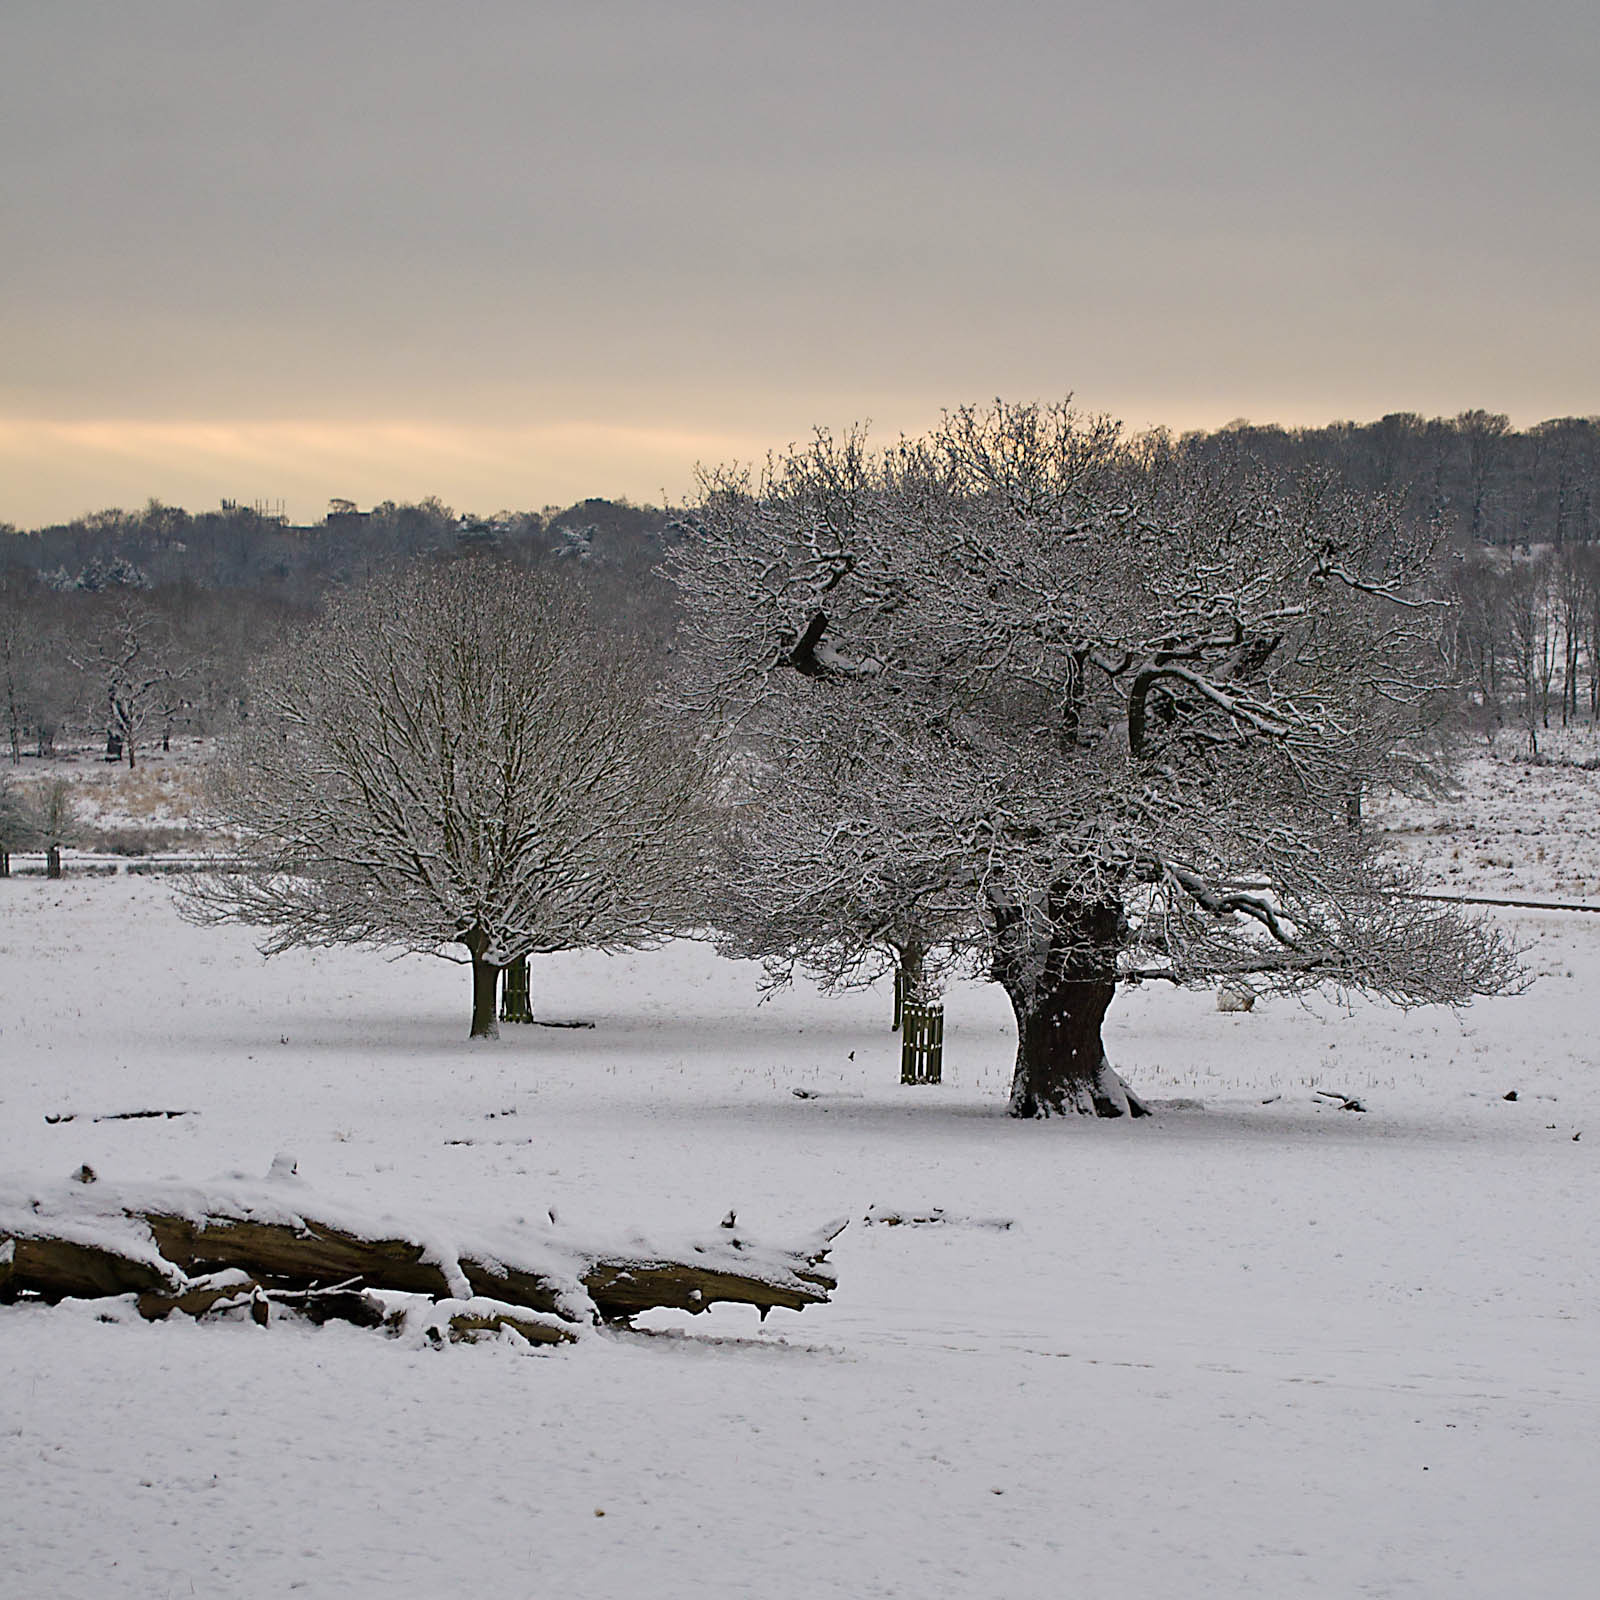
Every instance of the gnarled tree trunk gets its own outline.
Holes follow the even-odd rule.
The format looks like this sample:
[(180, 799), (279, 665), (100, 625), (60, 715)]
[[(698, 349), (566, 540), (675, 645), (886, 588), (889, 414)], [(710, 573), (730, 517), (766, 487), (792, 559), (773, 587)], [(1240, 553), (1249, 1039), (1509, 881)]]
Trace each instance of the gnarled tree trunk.
[(1033, 921), (1015, 907), (998, 907), (993, 977), (1005, 988), (1017, 1019), (1018, 1047), (1009, 1105), (1011, 1116), (1033, 1118), (1074, 1112), (1107, 1117), (1147, 1115), (1147, 1109), (1112, 1069), (1102, 1041), (1101, 1026), (1116, 989), (1116, 960), (1125, 932), (1122, 908), (1115, 900), (1084, 901), (1052, 895), (1048, 909)]

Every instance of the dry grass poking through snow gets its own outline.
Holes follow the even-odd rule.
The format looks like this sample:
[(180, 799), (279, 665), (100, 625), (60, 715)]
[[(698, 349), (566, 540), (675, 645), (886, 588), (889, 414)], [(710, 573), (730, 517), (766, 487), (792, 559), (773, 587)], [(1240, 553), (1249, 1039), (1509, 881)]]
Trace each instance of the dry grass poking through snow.
[(1476, 756), (1464, 763), (1461, 797), (1443, 801), (1388, 800), (1374, 809), (1373, 817), (1427, 883), (1446, 891), (1551, 899), (1600, 900), (1600, 771), (1564, 763), (1538, 764)]
[(89, 852), (138, 855), (166, 851), (191, 851), (205, 846), (211, 838), (197, 823), (210, 740), (175, 739), (170, 753), (156, 747), (140, 754), (135, 769), (105, 760), (98, 750), (70, 750), (53, 759), (29, 759), (12, 770), (24, 794), (58, 778), (70, 783), (75, 812), (86, 833), (81, 848)]

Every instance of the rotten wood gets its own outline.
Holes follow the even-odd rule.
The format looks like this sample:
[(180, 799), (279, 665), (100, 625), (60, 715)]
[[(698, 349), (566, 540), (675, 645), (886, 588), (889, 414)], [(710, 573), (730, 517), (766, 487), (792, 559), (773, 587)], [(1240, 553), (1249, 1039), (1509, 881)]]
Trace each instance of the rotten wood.
[(450, 1285), (439, 1265), (424, 1260), (424, 1246), (398, 1238), (367, 1238), (306, 1217), (300, 1227), (251, 1219), (212, 1217), (199, 1220), (183, 1215), (149, 1211), (139, 1213), (162, 1256), (192, 1276), (236, 1268), (287, 1287), (308, 1288), (323, 1282), (358, 1278), (367, 1285), (442, 1298), (450, 1293)]
[(0, 1301), (12, 1300), (29, 1293), (53, 1303), (65, 1298), (95, 1298), (169, 1290), (182, 1276), (158, 1265), (99, 1245), (61, 1237), (0, 1234)]

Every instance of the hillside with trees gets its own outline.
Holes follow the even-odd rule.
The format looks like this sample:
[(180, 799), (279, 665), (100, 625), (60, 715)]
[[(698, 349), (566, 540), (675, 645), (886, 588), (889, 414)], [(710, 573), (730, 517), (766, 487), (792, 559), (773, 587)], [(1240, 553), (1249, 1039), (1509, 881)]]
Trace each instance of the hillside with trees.
[(234, 726), (245, 711), (248, 668), (288, 631), (316, 614), (330, 591), (353, 589), (421, 557), (449, 560), (487, 551), (519, 568), (563, 573), (581, 586), (602, 623), (658, 652), (673, 630), (673, 597), (657, 570), (668, 539), (668, 517), (658, 509), (590, 499), (568, 508), (480, 517), (459, 515), (435, 500), (363, 510), (336, 500), (322, 523), (298, 527), (256, 509), (229, 503), (198, 515), (153, 500), (141, 511), (108, 510), (28, 533), (0, 527), (0, 733), (11, 761), (53, 754), (59, 742), (105, 743), (107, 755), (137, 762), (142, 744), (180, 732), (210, 736)]
[[(296, 526), (263, 507), (231, 502), (201, 513), (151, 500), (140, 510), (107, 509), (27, 532), (0, 523), (0, 737), (12, 761), (53, 751), (59, 737), (80, 744), (107, 740), (107, 753), (137, 760), (140, 742), (181, 732), (209, 735), (233, 726), (244, 709), (247, 667), (287, 628), (314, 615), (330, 589), (352, 587), (423, 555), (443, 559), (485, 550), (529, 571), (562, 569), (580, 578), (595, 614), (616, 631), (662, 650), (677, 627), (677, 601), (660, 567), (677, 534), (674, 512), (593, 498), (569, 507), (466, 516), (432, 498), (413, 504), (333, 501), (321, 522)], [(1391, 496), (1408, 525), (1443, 530), (1443, 579), (1457, 604), (1449, 654), (1473, 725), (1490, 738), (1506, 729), (1532, 754), (1551, 723), (1600, 717), (1600, 418), (1558, 418), (1518, 431), (1500, 414), (1471, 410), (1449, 419), (1397, 412), (1375, 422), (1292, 428), (1243, 422), (1166, 441), (1179, 457), (1219, 468), (1244, 461), (1286, 480), (1311, 469), (1331, 473), (1355, 492)]]

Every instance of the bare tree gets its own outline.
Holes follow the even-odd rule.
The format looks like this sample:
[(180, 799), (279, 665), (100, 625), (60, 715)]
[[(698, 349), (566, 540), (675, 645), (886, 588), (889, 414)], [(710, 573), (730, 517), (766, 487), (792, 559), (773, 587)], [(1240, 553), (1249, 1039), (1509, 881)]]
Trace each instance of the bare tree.
[(1495, 552), (1481, 546), (1454, 555), (1450, 570), (1453, 626), (1451, 630), (1453, 678), (1467, 697), (1469, 709), (1477, 714), (1491, 747), (1502, 720), (1502, 664), (1508, 649), (1506, 587)]
[(1522, 725), (1530, 755), (1538, 755), (1538, 737), (1541, 725), (1548, 727), (1548, 697), (1554, 653), (1552, 645), (1553, 629), (1549, 603), (1550, 561), (1546, 552), (1512, 560), (1501, 576), (1509, 658), (1520, 699)]
[[(1383, 783), (1399, 758), (1417, 753), (1444, 669), (1439, 645), (1445, 609), (1425, 589), (1434, 564), (1433, 538), (1410, 531), (1394, 501), (1350, 494), (1323, 475), (1266, 477), (1240, 458), (1197, 461), (1163, 438), (1127, 442), (1115, 424), (1051, 406), (957, 411), (933, 436), (874, 453), (859, 432), (789, 452), (761, 472), (708, 471), (672, 563), (686, 603), (684, 700), (733, 735), (815, 760), (845, 725), (866, 757), (839, 809), (892, 835), (896, 881), (965, 891), (966, 919), (949, 937), (1006, 989), (1019, 1024), (1010, 1109), (1017, 1115), (1137, 1109), (1105, 1055), (1100, 1026), (1120, 982), (1234, 982), (1289, 990), (1325, 982), (1411, 1004), (1463, 1001), (1515, 981), (1515, 960), (1492, 932), (1406, 897), (1407, 883), (1346, 820), (1352, 785)], [(847, 961), (883, 935), (877, 916), (818, 924), (811, 939)], [(881, 814), (887, 773), (901, 769), (916, 800), (899, 818)], [(823, 853), (845, 875), (861, 867), (849, 834)]]
[(250, 719), (214, 772), (217, 809), (244, 832), (238, 871), (196, 891), (192, 914), (250, 921), (268, 929), (268, 953), (297, 945), (374, 944), (445, 955), (472, 965), (474, 1038), (497, 1033), (496, 990), (502, 968), (534, 952), (634, 946), (683, 927), (693, 916), (705, 812), (702, 760), (654, 720), (649, 670), (616, 641), (596, 635), (573, 591), (481, 559), (382, 578), (342, 597), (252, 684)]
[(46, 878), (57, 879), (62, 876), (62, 849), (79, 843), (84, 832), (73, 799), (71, 782), (57, 777), (46, 782), (29, 798), (27, 823), (31, 847), (46, 852)]
[(0, 768), (0, 878), (11, 877), (11, 854), (29, 848), (33, 839), (33, 821), (19, 786), (9, 773)]
[(0, 772), (0, 879), (11, 876), (11, 855), (19, 851), (44, 851), (46, 859), (46, 877), (54, 879), (62, 876), (62, 848), (79, 843), (83, 832), (72, 797), (72, 784), (60, 777), (26, 788), (6, 773)]
[(1560, 630), (1562, 683), (1561, 702), (1561, 720), (1563, 727), (1577, 719), (1579, 709), (1580, 669), (1595, 573), (1592, 548), (1586, 545), (1560, 544), (1552, 554), (1553, 569), (1550, 596)]
[(40, 582), (19, 568), (0, 571), (0, 708), (12, 764), (20, 763), (24, 733), (31, 728), (38, 734), (41, 754), (46, 744), (42, 729), (52, 721), (58, 686), (51, 681), (60, 674), (53, 670), (58, 645), (45, 604), (50, 597)]
[(139, 595), (119, 594), (101, 625), (92, 633), (85, 647), (70, 657), (90, 681), (105, 707), (109, 750), (124, 755), (131, 771), (136, 765), (136, 749), (143, 743), (145, 730), (153, 725), (166, 728), (182, 706), (186, 685), (197, 666), (180, 645), (170, 621)]

